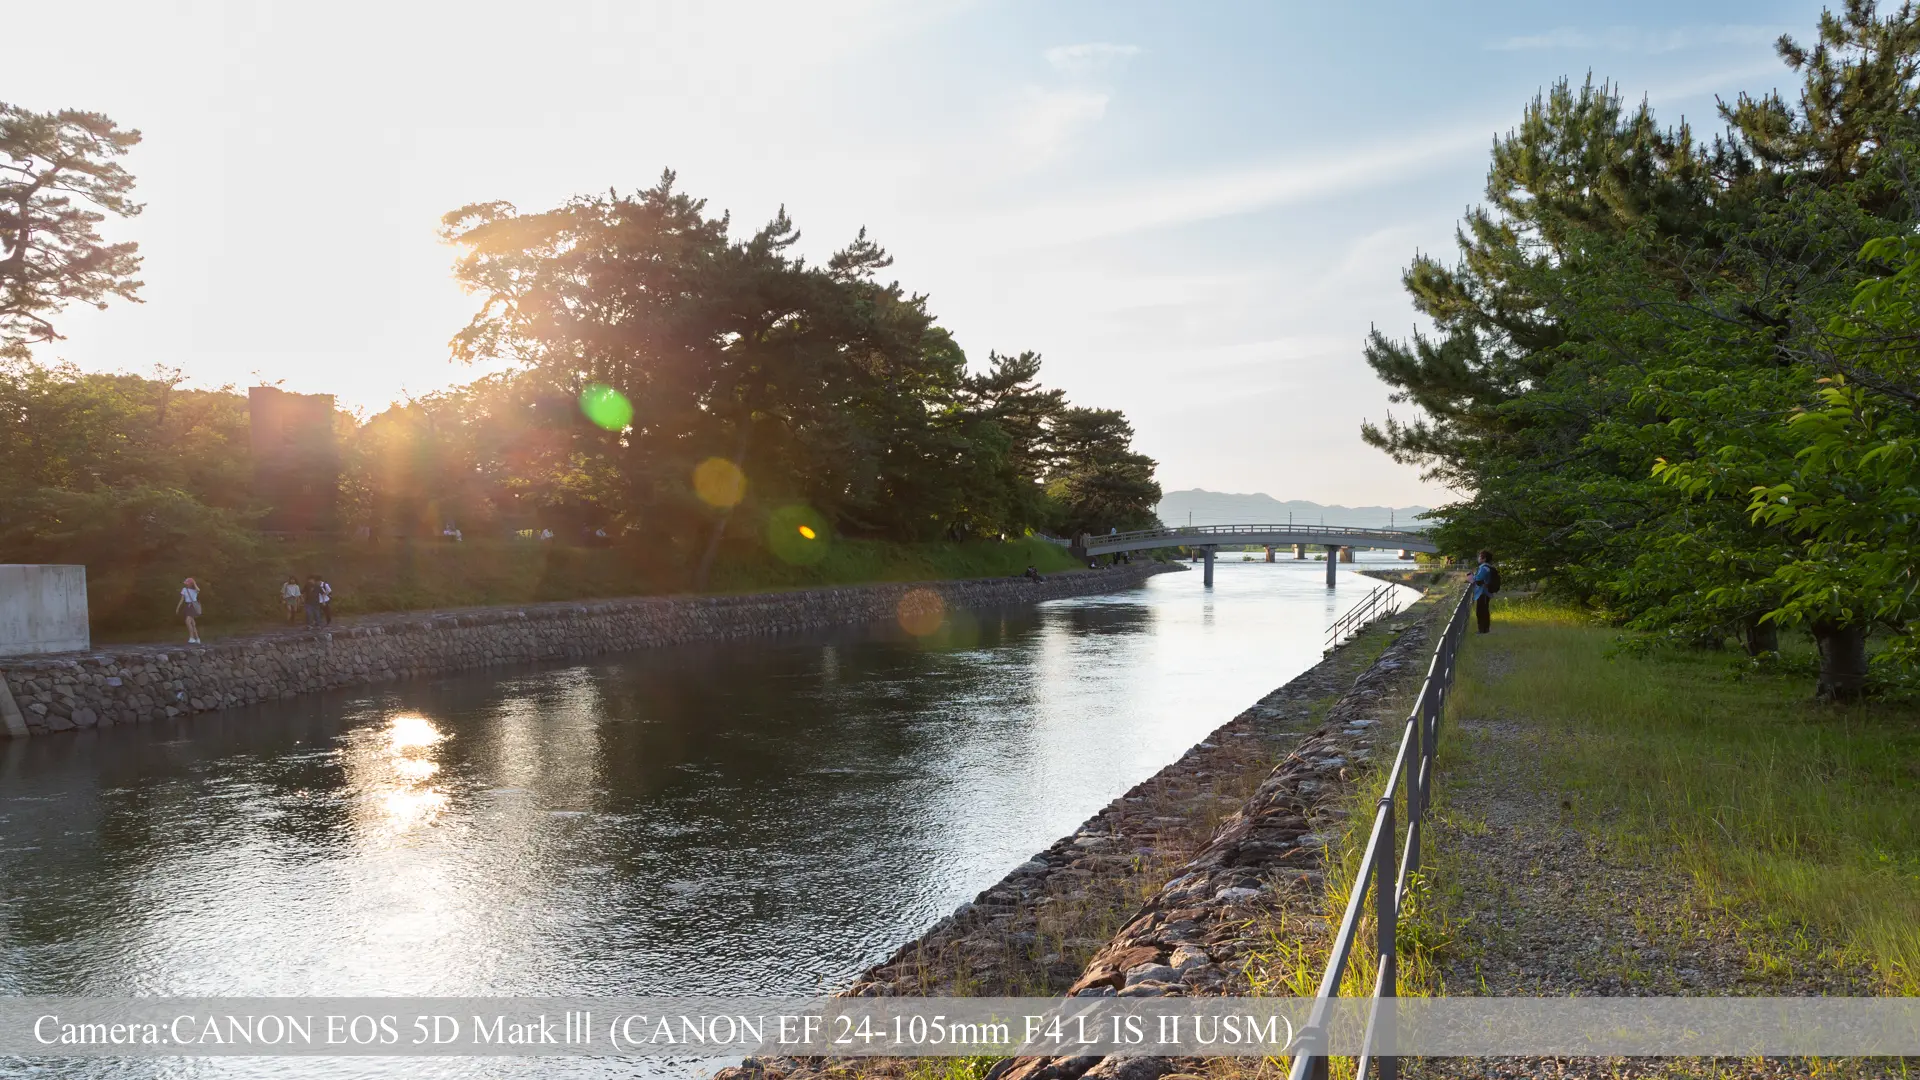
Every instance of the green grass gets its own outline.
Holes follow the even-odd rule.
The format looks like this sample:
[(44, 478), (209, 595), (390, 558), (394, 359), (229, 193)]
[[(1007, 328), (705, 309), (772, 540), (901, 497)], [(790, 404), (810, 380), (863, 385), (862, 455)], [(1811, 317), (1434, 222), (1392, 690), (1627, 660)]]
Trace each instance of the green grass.
[[(269, 544), (255, 563), (231, 580), (200, 574), (208, 634), (226, 635), (283, 623), (277, 588), (287, 575), (323, 574), (335, 587), (335, 616), (371, 613), (688, 592), (691, 575), (687, 567), (663, 561), (658, 549), (581, 547), (533, 541), (470, 540), (459, 544), (430, 541), (411, 543)], [(1030, 564), (1049, 575), (1083, 568), (1062, 547), (1036, 539), (910, 544), (836, 538), (813, 565), (788, 565), (758, 546), (725, 549), (712, 574), (709, 592), (732, 593), (877, 582), (931, 580), (1018, 575)], [(90, 595), (96, 642), (137, 641), (178, 636), (179, 620), (170, 613), (178, 577), (147, 577), (143, 591), (167, 598), (161, 607), (144, 594), (133, 604), (113, 595), (109, 575), (89, 573), (100, 585)]]
[[(1877, 702), (1835, 707), (1813, 701), (1802, 668), (1809, 646), (1789, 642), (1785, 670), (1762, 670), (1738, 653), (1619, 647), (1619, 635), (1568, 608), (1523, 599), (1495, 604), (1496, 634), (1469, 638), (1451, 714), (1501, 718), (1530, 725), (1541, 738), (1543, 777), (1564, 789), (1576, 821), (1630, 852), (1690, 876), (1704, 902), (1733, 920), (1757, 967), (1777, 964), (1783, 949), (1811, 950), (1837, 961), (1870, 965), (1890, 994), (1920, 995), (1920, 725), (1911, 706)], [(1442, 739), (1441, 782), (1456, 767)]]

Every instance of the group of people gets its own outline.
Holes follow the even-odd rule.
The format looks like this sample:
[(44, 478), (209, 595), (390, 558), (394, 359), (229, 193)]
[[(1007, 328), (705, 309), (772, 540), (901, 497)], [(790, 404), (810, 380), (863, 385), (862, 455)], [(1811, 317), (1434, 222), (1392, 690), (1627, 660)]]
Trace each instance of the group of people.
[[(286, 611), (288, 624), (298, 624), (304, 612), (306, 626), (312, 630), (332, 623), (333, 586), (325, 578), (309, 574), (304, 582), (290, 574), (280, 588), (280, 598)], [(183, 579), (175, 611), (184, 617), (189, 644), (201, 644), (197, 621), (203, 614), (199, 585), (193, 577)]]
[(289, 624), (298, 624), (303, 607), (307, 626), (313, 628), (332, 624), (331, 605), (333, 591), (330, 583), (320, 576), (309, 574), (304, 583), (291, 574), (281, 586), (281, 599), (286, 608)]

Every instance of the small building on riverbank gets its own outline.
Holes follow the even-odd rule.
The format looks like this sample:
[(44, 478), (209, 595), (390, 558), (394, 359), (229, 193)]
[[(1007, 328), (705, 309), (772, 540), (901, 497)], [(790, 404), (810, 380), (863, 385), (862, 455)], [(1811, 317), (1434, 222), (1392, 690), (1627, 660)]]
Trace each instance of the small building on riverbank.
[(91, 645), (87, 599), (86, 570), (83, 565), (49, 564), (0, 564), (0, 656), (16, 656), (87, 650)]

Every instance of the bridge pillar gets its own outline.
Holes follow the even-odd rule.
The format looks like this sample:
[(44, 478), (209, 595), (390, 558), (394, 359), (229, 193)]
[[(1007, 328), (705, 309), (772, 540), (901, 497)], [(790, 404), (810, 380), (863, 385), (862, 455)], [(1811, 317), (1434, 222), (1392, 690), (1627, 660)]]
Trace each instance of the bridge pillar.
[(1355, 559), (1354, 553), (1356, 549), (1351, 546), (1345, 546), (1340, 549), (1340, 557), (1339, 561), (1343, 563), (1353, 563)]
[(1203, 548), (1204, 559), (1203, 582), (1203, 587), (1212, 587), (1214, 578), (1215, 546), (1209, 545)]
[(1305, 560), (1307, 557), (1306, 549), (1308, 545), (1302, 544), (1293, 544), (1294, 560)]
[(1266, 556), (1265, 561), (1271, 563), (1275, 562), (1275, 553), (1276, 549), (1275, 545), (1265, 545), (1265, 552)]
[(1336, 577), (1340, 554), (1342, 550), (1341, 545), (1327, 545), (1326, 572), (1326, 587), (1331, 588), (1336, 587)]

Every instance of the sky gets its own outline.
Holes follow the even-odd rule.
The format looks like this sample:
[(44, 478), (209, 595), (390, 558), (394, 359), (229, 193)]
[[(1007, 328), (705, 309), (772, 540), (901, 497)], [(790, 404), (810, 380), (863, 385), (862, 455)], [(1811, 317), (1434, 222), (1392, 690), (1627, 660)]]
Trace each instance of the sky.
[(0, 74), (0, 98), (28, 108), (97, 110), (145, 134), (127, 161), (146, 212), (102, 231), (142, 245), (144, 304), (70, 310), (58, 323), (68, 338), (35, 354), (97, 370), (181, 369), (195, 386), (275, 382), (368, 412), (481, 374), (450, 361), (447, 342), (477, 307), (450, 276), (454, 251), (437, 239), (439, 216), (466, 203), (501, 199), (537, 211), (584, 192), (645, 189), (667, 168), (745, 235), (785, 206), (803, 232), (801, 251), (820, 260), (865, 228), (896, 257), (892, 274), (929, 304), (978, 366), (992, 350), (1041, 352), (1044, 378), (1078, 404), (1124, 409), (1167, 490), (1195, 487), (1348, 505), (1442, 503), (1448, 494), (1360, 441), (1359, 424), (1395, 409), (1360, 354), (1369, 327), (1404, 336), (1418, 325), (1398, 278), (1415, 252), (1451, 253), (1458, 219), (1482, 197), (1490, 141), (1516, 124), (1528, 99), (1560, 77), (1610, 79), (1665, 120), (1715, 130), (1714, 98), (1797, 85), (1771, 48), (1780, 32), (1811, 38), (1821, 6), (1760, 0), (1674, 4), (984, 3), (964, 0), (650, 3), (28, 4), (5, 4), (9, 35), (64, 47), (11, 51)]

